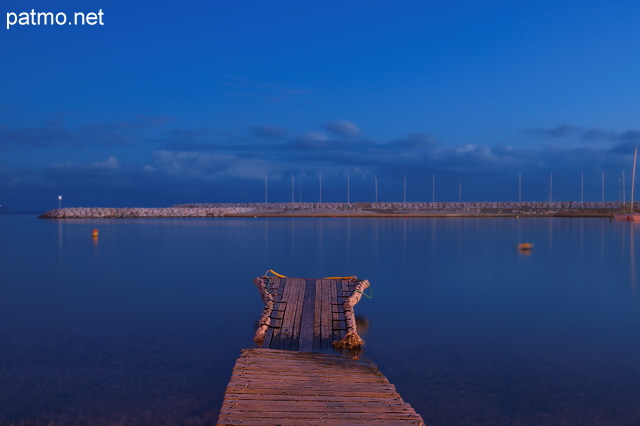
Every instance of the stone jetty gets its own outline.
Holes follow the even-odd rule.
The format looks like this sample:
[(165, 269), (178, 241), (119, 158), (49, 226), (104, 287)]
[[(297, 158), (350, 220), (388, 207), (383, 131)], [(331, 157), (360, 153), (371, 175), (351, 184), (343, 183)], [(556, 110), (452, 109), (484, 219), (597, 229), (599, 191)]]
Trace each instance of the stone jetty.
[[(553, 202), (384, 202), (372, 203), (367, 202), (349, 203), (248, 203), (236, 204), (222, 203), (200, 204), (183, 204), (159, 208), (134, 208), (70, 207), (52, 210), (42, 214), (40, 218), (66, 219), (81, 218), (183, 218), (269, 216), (348, 216), (355, 217), (430, 216), (434, 217), (447, 216), (585, 216), (606, 217), (623, 212), (629, 207), (628, 203), (616, 202), (590, 202), (557, 201)], [(640, 203), (636, 203), (635, 209), (639, 210)]]
[(244, 214), (254, 209), (248, 207), (234, 206), (201, 207), (191, 206), (189, 207), (177, 206), (161, 208), (109, 208), (93, 207), (89, 208), (81, 207), (70, 207), (52, 210), (41, 214), (40, 218), (66, 219), (81, 218), (166, 218), (199, 217), (217, 217), (231, 215)]

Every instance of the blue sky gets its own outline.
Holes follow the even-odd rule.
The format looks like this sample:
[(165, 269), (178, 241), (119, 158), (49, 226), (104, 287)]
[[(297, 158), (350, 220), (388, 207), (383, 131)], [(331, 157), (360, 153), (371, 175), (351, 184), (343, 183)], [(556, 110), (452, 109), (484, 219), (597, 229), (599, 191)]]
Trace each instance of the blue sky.
[[(580, 200), (583, 175), (585, 200), (601, 200), (604, 171), (606, 200), (622, 199), (622, 171), (626, 177), (624, 198), (629, 199), (633, 148), (640, 143), (640, 3), (633, 1), (356, 1), (135, 1), (5, 0), (0, 6), (0, 46), (3, 58), (0, 72), (0, 203), (16, 210), (44, 210), (57, 207), (59, 194), (67, 206), (160, 206), (192, 202), (264, 202), (267, 175), (270, 201), (291, 201), (291, 180), (293, 175), (296, 201), (318, 201), (321, 175), (324, 201), (346, 201), (349, 176), (351, 201), (373, 201), (376, 175), (380, 201), (402, 201), (405, 175), (408, 201), (431, 201), (434, 174), (437, 201), (458, 201), (461, 182), (463, 200), (518, 200), (518, 176), (522, 175), (522, 200), (548, 200), (550, 175), (553, 174), (553, 200)], [(72, 14), (103, 11), (103, 26), (14, 25), (6, 30), (6, 14), (33, 11)]]

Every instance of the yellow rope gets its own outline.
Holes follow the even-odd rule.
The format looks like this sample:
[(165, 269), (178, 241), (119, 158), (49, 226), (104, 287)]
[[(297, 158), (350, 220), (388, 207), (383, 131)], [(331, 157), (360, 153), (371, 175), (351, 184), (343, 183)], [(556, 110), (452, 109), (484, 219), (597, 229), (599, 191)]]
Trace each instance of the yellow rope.
[[(322, 279), (327, 279), (346, 280), (355, 281), (357, 280), (357, 276), (349, 276), (345, 277), (326, 277)], [(267, 273), (271, 273), (275, 276), (281, 278), (287, 278), (287, 276), (278, 273), (271, 269), (266, 272), (265, 273), (264, 277), (267, 277)]]
[(266, 277), (269, 272), (270, 272), (277, 277), (282, 278), (286, 278), (287, 276), (282, 275), (278, 273), (271, 269), (267, 271), (264, 276)]

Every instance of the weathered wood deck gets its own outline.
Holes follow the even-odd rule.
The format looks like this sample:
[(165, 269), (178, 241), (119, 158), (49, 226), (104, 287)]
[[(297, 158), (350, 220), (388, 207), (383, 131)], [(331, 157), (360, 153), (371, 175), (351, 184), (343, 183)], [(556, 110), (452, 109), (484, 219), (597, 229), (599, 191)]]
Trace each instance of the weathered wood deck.
[[(345, 313), (344, 301), (353, 295), (359, 282), (347, 279), (312, 279), (265, 277), (264, 287), (273, 301), (273, 307), (263, 321), (268, 327), (264, 335), (263, 348), (306, 351), (326, 351), (332, 347), (332, 342), (344, 338), (349, 326)], [(355, 329), (355, 323), (350, 326)]]
[(313, 424), (375, 425), (424, 424), (422, 418), (402, 399), (393, 386), (371, 361), (363, 358), (321, 352), (333, 352), (332, 342), (350, 336), (358, 339), (353, 308), (369, 282), (344, 279), (306, 279), (281, 277), (262, 277), (255, 280), (266, 305), (254, 339), (260, 348), (244, 349), (234, 368), (226, 392), (218, 421), (218, 425), (266, 425)]
[(227, 389), (218, 422), (219, 425), (259, 425), (324, 424), (373, 425), (424, 424), (422, 418), (402, 399), (393, 386), (371, 361), (364, 359), (355, 359), (338, 355), (254, 348), (243, 350), (234, 368), (232, 377)]

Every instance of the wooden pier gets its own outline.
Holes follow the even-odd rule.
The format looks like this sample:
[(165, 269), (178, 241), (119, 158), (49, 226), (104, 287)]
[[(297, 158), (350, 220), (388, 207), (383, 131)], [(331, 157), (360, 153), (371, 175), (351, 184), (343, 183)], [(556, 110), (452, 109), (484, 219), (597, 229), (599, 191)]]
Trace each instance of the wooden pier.
[(359, 300), (364, 291), (369, 285), (368, 281), (359, 281), (351, 278), (317, 279), (306, 279), (281, 277), (262, 277), (255, 280), (266, 306), (254, 340), (265, 348), (304, 351), (309, 352), (330, 350), (334, 341), (344, 338), (348, 332), (357, 333), (353, 307)]
[(219, 425), (312, 424), (385, 425), (408, 424), (424, 424), (421, 417), (402, 399), (393, 386), (371, 361), (330, 354), (299, 352), (256, 348), (243, 350), (234, 368), (232, 377), (227, 389), (219, 418)]
[(358, 336), (353, 308), (369, 285), (368, 281), (347, 278), (309, 279), (281, 277), (261, 277), (254, 280), (266, 305), (254, 339), (259, 347), (244, 350), (237, 361), (227, 388), (218, 421), (219, 425), (341, 424), (350, 425), (367, 424), (380, 425), (413, 424), (424, 425), (423, 419), (400, 396), (394, 387), (370, 360), (356, 356), (346, 356), (336, 353), (334, 347), (357, 346), (363, 343)]

